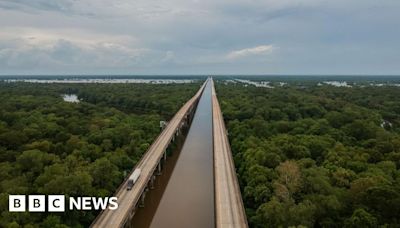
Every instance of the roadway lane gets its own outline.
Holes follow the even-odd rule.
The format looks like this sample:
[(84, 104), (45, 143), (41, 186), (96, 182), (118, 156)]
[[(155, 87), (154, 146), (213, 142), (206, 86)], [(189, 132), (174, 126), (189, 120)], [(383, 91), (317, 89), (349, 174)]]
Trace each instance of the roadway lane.
[(211, 80), (212, 86), (213, 123), (214, 165), (215, 211), (216, 228), (237, 228), (248, 227), (247, 221), (239, 187), (233, 160), (229, 143), (225, 127), (223, 118), (216, 94), (213, 80)]
[(194, 106), (200, 97), (208, 80), (207, 80), (193, 97), (178, 111), (165, 128), (153, 143), (136, 166), (132, 169), (131, 173), (126, 176), (128, 177), (137, 168), (141, 168), (141, 175), (130, 192), (126, 190), (127, 179), (126, 178), (117, 190), (114, 196), (118, 197), (118, 210), (107, 210), (102, 211), (92, 224), (91, 227), (97, 227), (101, 228), (105, 227), (110, 228), (123, 226), (127, 218), (129, 218), (131, 212), (137, 204), (143, 191), (146, 187), (164, 153), (164, 152), (170, 143), (178, 127), (182, 122), (184, 118)]

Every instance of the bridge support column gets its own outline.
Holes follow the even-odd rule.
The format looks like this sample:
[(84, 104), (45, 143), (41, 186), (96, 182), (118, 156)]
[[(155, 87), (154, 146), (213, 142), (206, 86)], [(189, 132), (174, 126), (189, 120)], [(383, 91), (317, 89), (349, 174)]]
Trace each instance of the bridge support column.
[(157, 171), (157, 175), (161, 175), (161, 167), (162, 169), (161, 164), (161, 160), (158, 164)]
[(154, 189), (155, 188), (154, 184), (155, 180), (155, 176), (153, 175), (150, 180), (150, 184), (149, 182), (150, 186), (150, 189)]
[(164, 156), (163, 154), (164, 162), (166, 162), (167, 158), (167, 151), (164, 151)]
[(142, 207), (142, 209), (145, 205), (145, 197), (146, 191), (144, 191), (141, 196), (140, 199), (139, 207)]
[(131, 220), (127, 220), (129, 221), (126, 221), (123, 227), (126, 228), (132, 228)]

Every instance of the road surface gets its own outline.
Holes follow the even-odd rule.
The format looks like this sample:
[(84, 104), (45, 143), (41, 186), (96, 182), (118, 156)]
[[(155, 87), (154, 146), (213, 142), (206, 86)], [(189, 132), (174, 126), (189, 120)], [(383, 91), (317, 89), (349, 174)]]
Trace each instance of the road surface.
[(217, 228), (237, 228), (248, 227), (244, 208), (235, 168), (227, 135), (222, 114), (216, 94), (213, 80), (211, 80), (212, 86), (212, 96), (213, 118), (213, 133), (214, 161), (215, 207), (215, 220)]

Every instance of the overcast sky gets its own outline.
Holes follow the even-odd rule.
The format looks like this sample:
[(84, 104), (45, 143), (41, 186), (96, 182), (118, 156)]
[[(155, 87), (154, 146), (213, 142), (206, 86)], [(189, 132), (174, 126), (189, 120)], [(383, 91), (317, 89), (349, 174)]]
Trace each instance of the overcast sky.
[(400, 0), (163, 0), (0, 0), (0, 74), (400, 74)]

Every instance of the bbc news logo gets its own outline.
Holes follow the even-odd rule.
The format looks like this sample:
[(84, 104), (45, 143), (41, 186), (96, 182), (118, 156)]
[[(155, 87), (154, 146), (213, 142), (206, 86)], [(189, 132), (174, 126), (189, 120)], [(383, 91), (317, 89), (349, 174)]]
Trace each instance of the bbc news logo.
[(48, 195), (47, 197), (44, 195), (9, 195), (9, 212), (23, 212), (27, 211), (32, 212), (65, 212), (67, 206), (68, 210), (103, 210), (107, 208), (111, 210), (115, 210), (118, 208), (117, 197), (107, 197), (103, 198), (93, 197), (69, 197), (68, 203), (66, 205), (65, 195)]

